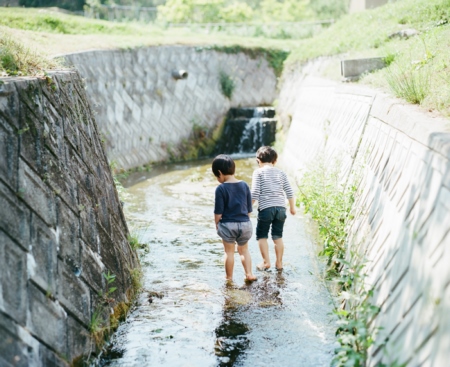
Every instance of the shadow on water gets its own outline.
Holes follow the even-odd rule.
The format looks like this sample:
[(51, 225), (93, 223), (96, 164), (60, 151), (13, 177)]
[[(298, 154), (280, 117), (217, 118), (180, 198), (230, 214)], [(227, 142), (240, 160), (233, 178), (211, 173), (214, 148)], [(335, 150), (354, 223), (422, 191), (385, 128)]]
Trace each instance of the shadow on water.
[(250, 345), (251, 341), (248, 336), (251, 328), (244, 322), (249, 313), (254, 313), (256, 309), (263, 307), (280, 307), (283, 305), (281, 293), (281, 289), (285, 287), (285, 278), (281, 272), (277, 272), (275, 278), (271, 277), (268, 273), (261, 277), (259, 281), (238, 288), (229, 284), (225, 286), (224, 293), (225, 298), (223, 307), (221, 324), (215, 329), (216, 340), (215, 343), (215, 353), (218, 367), (226, 367), (239, 366), (244, 359), (246, 350)]

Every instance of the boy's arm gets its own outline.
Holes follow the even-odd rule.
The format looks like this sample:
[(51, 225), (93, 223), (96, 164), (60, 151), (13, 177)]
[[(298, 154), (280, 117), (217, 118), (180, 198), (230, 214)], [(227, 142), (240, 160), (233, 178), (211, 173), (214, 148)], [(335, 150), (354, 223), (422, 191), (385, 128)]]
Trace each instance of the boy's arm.
[(251, 195), (252, 201), (252, 205), (259, 199), (260, 193), (260, 177), (257, 172), (255, 170), (252, 176)]
[(218, 228), (218, 224), (221, 218), (222, 218), (222, 214), (214, 214), (214, 216), (216, 231)]
[(291, 198), (287, 200), (289, 201), (290, 212), (293, 215), (297, 214), (296, 213), (295, 202), (295, 198)]
[(285, 192), (289, 202), (290, 212), (293, 216), (294, 215), (296, 214), (295, 201), (294, 193), (290, 184), (285, 173), (282, 175), (283, 179), (283, 188)]
[(218, 224), (222, 217), (224, 209), (224, 200), (221, 188), (221, 184), (216, 188), (215, 195), (214, 214), (214, 218), (216, 230), (218, 229)]

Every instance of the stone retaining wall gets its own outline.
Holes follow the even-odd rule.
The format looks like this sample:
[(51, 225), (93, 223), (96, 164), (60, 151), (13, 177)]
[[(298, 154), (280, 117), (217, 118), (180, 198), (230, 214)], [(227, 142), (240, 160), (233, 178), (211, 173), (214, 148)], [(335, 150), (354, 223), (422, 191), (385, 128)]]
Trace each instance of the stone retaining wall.
[[(180, 143), (191, 138), (194, 125), (210, 128), (214, 128), (221, 123), (230, 107), (241, 107), (265, 105), (271, 105), (276, 97), (276, 88), (277, 78), (265, 58), (259, 57), (254, 59), (242, 52), (233, 54), (200, 48), (185, 46), (161, 46), (124, 51), (93, 51), (67, 55), (66, 59), (79, 70), (87, 85), (87, 91), (95, 112), (97, 122), (106, 142), (106, 152), (109, 160), (116, 162), (119, 168), (128, 169), (152, 162), (167, 160), (171, 154), (180, 154), (177, 150)], [(220, 72), (234, 79), (235, 87), (231, 100), (223, 95), (220, 83)], [(173, 79), (172, 71), (182, 69), (188, 72), (187, 79)]]
[[(358, 182), (355, 218), (350, 229), (351, 250), (357, 250), (367, 258), (368, 283), (374, 287), (373, 303), (382, 308), (372, 325), (382, 328), (376, 344), (369, 352), (369, 367), (381, 362), (390, 365), (395, 362), (412, 366), (445, 366), (450, 359), (450, 269), (450, 127), (449, 120), (432, 116), (416, 107), (373, 90), (326, 80), (316, 76), (327, 60), (320, 60), (285, 74), (281, 85), (278, 112), (288, 133), (283, 156), (283, 165), (298, 177), (321, 154), (329, 164), (335, 164), (337, 158), (341, 163), (342, 183), (346, 182), (351, 173), (359, 170), (363, 177)], [(386, 347), (379, 346), (380, 342), (387, 339)]]
[[(0, 341), (0, 366), (65, 366), (78, 357), (89, 352), (92, 345), (89, 331), (93, 312), (103, 310), (100, 292), (107, 290), (103, 273), (116, 274), (114, 286), (119, 287), (112, 296), (118, 302), (127, 300), (127, 292), (131, 287), (130, 270), (140, 265), (127, 240), (128, 230), (106, 158), (81, 79), (76, 72), (59, 72), (46, 79), (24, 78), (0, 79)], [(101, 314), (107, 321), (110, 308)]]

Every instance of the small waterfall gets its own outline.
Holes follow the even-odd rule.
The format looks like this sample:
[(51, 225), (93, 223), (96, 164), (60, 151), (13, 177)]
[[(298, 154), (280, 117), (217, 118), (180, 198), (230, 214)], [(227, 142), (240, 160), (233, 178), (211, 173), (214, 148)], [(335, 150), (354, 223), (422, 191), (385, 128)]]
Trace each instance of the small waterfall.
[(276, 125), (277, 121), (274, 117), (275, 113), (274, 108), (268, 107), (256, 107), (254, 108), (232, 108), (228, 113), (222, 137), (217, 146), (216, 153), (224, 153), (228, 154), (237, 153), (254, 153), (261, 145), (271, 145), (275, 140)]

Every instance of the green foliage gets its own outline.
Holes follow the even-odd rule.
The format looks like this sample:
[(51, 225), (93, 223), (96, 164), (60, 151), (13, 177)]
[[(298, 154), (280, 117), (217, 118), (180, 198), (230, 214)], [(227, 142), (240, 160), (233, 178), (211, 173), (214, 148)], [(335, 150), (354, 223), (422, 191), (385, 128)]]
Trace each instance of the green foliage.
[(131, 35), (136, 36), (146, 34), (148, 37), (148, 28), (130, 23), (115, 23), (102, 20), (97, 20), (51, 11), (42, 10), (38, 11), (26, 8), (8, 8), (0, 7), (0, 26), (32, 31), (62, 34), (79, 34), (92, 35), (99, 34), (122, 35)]
[(130, 247), (134, 250), (142, 249), (146, 250), (148, 247), (148, 245), (146, 244), (140, 243), (138, 236), (135, 234), (129, 234), (128, 237), (128, 241), (130, 245)]
[(114, 283), (116, 276), (116, 275), (110, 273), (109, 269), (108, 272), (102, 274), (106, 281), (106, 291), (104, 295), (104, 297), (108, 298), (110, 296), (117, 290), (117, 287), (113, 287), (112, 284)]
[(386, 55), (383, 59), (384, 62), (386, 66), (389, 66), (395, 61), (396, 55), (392, 53), (390, 53)]
[(283, 70), (284, 62), (289, 55), (289, 51), (283, 50), (266, 48), (258, 47), (244, 47), (240, 45), (224, 46), (220, 46), (216, 45), (209, 47), (197, 48), (198, 52), (205, 49), (212, 49), (217, 51), (226, 53), (231, 54), (243, 53), (253, 59), (260, 57), (265, 58), (269, 64), (274, 70), (276, 76), (280, 76)]
[(19, 5), (27, 7), (57, 7), (73, 11), (81, 11), (85, 2), (84, 0), (19, 0)]
[(230, 23), (237, 22), (247, 22), (251, 21), (254, 15), (253, 9), (245, 3), (235, 1), (237, 2), (231, 4), (220, 9), (219, 17), (222, 21)]
[(335, 1), (331, 4), (326, 0), (316, 0), (311, 2), (308, 0), (284, 0), (280, 1), (274, 0), (250, 1), (224, 0), (205, 1), (201, 0), (168, 0), (166, 4), (158, 7), (158, 20), (162, 22), (181, 23), (209, 23), (226, 22), (230, 23), (243, 22), (295, 22), (317, 18), (337, 18), (347, 11), (347, 4), (348, 0), (339, 0)]
[(311, 9), (315, 14), (317, 18), (322, 19), (337, 19), (344, 15), (348, 13), (349, 4), (349, 0), (335, 0), (331, 1), (327, 0), (310, 0), (309, 4)]
[(219, 75), (219, 80), (222, 94), (229, 99), (233, 98), (232, 97), (233, 92), (235, 88), (235, 83), (232, 77), (220, 70)]
[(263, 0), (260, 5), (260, 14), (257, 19), (267, 22), (281, 21), (288, 22), (296, 22), (313, 18), (313, 12), (309, 6), (309, 0), (286, 0), (282, 1), (272, 0)]
[(326, 257), (328, 266), (327, 273), (329, 279), (337, 275), (342, 267), (342, 262), (345, 258), (346, 250), (347, 226), (351, 218), (350, 211), (354, 201), (355, 187), (344, 188), (339, 181), (339, 176), (340, 164), (327, 164), (320, 158), (314, 165), (314, 168), (304, 174), (300, 183), (299, 188), (298, 202), (303, 204), (305, 212), (309, 213), (318, 225), (320, 239), (323, 245), (320, 255)]
[(304, 174), (299, 187), (300, 191), (298, 199), (304, 206), (305, 213), (309, 213), (318, 225), (319, 235), (324, 247), (320, 254), (327, 257), (327, 278), (337, 284), (341, 306), (333, 312), (338, 317), (336, 334), (340, 345), (335, 351), (332, 366), (339, 367), (361, 367), (366, 365), (367, 351), (373, 344), (379, 329), (370, 327), (371, 322), (378, 313), (380, 308), (371, 303), (373, 291), (366, 288), (365, 275), (365, 262), (352, 252), (348, 257), (347, 240), (347, 230), (349, 222), (352, 218), (350, 213), (354, 200), (355, 186), (345, 188), (340, 184), (339, 175), (341, 166), (340, 162), (326, 162), (320, 158), (309, 171)]
[(185, 139), (175, 148), (177, 149), (170, 148), (170, 161), (182, 161), (193, 160), (201, 158), (210, 157), (213, 153), (217, 142), (220, 138), (222, 133), (224, 124), (223, 122), (213, 129), (202, 125), (202, 124), (195, 120), (192, 120), (192, 130), (189, 139)]
[(366, 289), (364, 268), (366, 264), (359, 260), (355, 254), (351, 254), (350, 262), (342, 261), (344, 266), (337, 280), (343, 289), (339, 296), (342, 303), (342, 308), (333, 311), (338, 318), (338, 328), (336, 332), (340, 345), (335, 351), (335, 355), (331, 365), (335, 367), (346, 367), (348, 366), (361, 367), (366, 365), (367, 353), (368, 349), (374, 344), (379, 328), (369, 328), (370, 323), (380, 310), (377, 306), (371, 304), (371, 299), (374, 291)]

